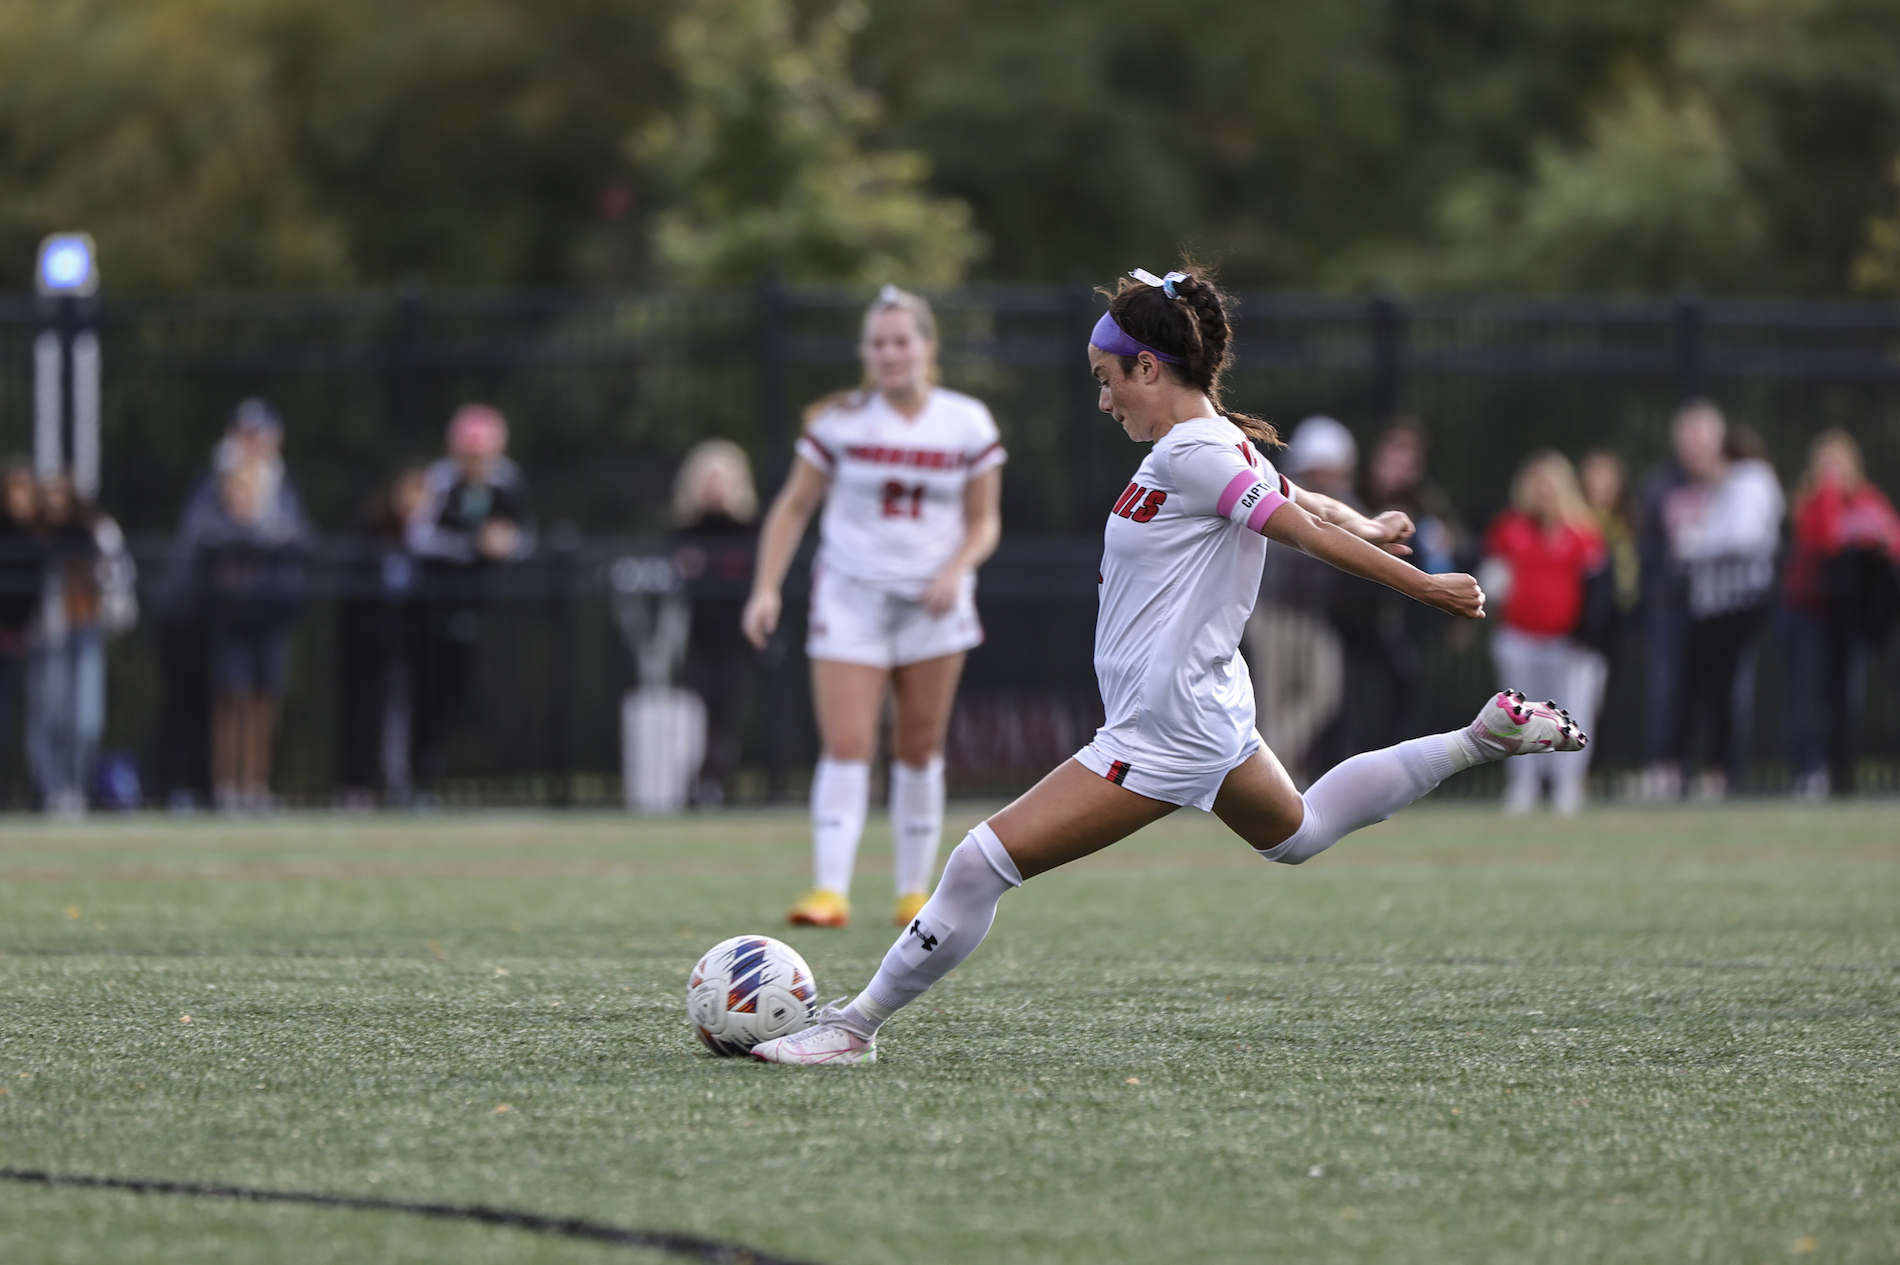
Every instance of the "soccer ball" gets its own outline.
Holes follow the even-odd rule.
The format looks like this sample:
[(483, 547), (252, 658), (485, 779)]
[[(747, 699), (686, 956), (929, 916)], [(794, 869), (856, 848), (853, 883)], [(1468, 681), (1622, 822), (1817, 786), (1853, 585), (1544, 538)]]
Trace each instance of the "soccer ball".
[(754, 935), (726, 939), (707, 952), (692, 970), (687, 989), (687, 1010), (699, 1038), (716, 1056), (745, 1056), (757, 1044), (803, 1030), (814, 1022), (816, 987), (811, 968), (795, 950), (774, 938)]

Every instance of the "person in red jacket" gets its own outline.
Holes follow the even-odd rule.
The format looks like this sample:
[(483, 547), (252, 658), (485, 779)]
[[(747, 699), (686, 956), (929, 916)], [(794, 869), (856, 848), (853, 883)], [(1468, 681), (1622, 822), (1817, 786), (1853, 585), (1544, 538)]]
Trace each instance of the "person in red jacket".
[[(1499, 514), (1486, 534), (1480, 584), (1501, 606), (1502, 620), (1490, 638), (1493, 657), (1506, 688), (1520, 690), (1531, 698), (1563, 698), (1578, 726), (1591, 732), (1607, 675), (1605, 656), (1572, 638), (1583, 615), (1586, 578), (1606, 564), (1607, 552), (1595, 520), (1581, 493), (1573, 466), (1562, 454), (1547, 450), (1531, 454), (1521, 465), (1512, 485), (1512, 506)], [(1506, 767), (1506, 812), (1525, 813), (1536, 807), (1548, 777), (1554, 809), (1567, 816), (1581, 810), (1589, 756), (1588, 748), (1540, 762), (1521, 761)]]
[(1858, 443), (1846, 431), (1831, 428), (1813, 440), (1809, 468), (1797, 493), (1793, 519), (1793, 545), (1785, 576), (1780, 624), (1786, 659), (1786, 729), (1797, 794), (1809, 799), (1853, 791), (1855, 734), (1862, 692), (1852, 686), (1863, 673), (1867, 646), (1891, 631), (1895, 593), (1894, 567), (1900, 559), (1900, 515), (1882, 491), (1866, 480)]

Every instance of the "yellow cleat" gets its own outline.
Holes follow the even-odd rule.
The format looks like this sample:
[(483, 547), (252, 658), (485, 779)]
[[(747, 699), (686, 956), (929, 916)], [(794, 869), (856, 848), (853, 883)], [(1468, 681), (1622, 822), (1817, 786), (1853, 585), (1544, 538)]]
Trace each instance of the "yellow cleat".
[(849, 899), (844, 894), (826, 889), (814, 889), (799, 901), (788, 914), (790, 924), (820, 927), (845, 928), (849, 922)]
[(897, 900), (893, 917), (893, 924), (900, 928), (908, 926), (921, 910), (927, 901), (928, 893), (914, 892), (900, 896)]

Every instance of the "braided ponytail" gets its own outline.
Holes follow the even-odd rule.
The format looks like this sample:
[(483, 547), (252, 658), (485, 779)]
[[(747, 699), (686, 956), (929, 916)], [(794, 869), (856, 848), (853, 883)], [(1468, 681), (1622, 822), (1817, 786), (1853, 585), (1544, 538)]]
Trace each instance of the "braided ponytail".
[[(1206, 270), (1189, 261), (1182, 264), (1183, 279), (1174, 280), (1172, 297), (1162, 289), (1132, 278), (1123, 278), (1115, 292), (1109, 294), (1111, 316), (1130, 338), (1180, 358), (1180, 364), (1162, 363), (1180, 382), (1204, 392), (1218, 411), (1256, 443), (1271, 448), (1281, 444), (1277, 429), (1260, 418), (1224, 409), (1221, 396), (1221, 376), (1232, 365), (1232, 329), (1227, 309), (1233, 300), (1216, 286)], [(1120, 356), (1124, 372), (1134, 369), (1135, 356)]]

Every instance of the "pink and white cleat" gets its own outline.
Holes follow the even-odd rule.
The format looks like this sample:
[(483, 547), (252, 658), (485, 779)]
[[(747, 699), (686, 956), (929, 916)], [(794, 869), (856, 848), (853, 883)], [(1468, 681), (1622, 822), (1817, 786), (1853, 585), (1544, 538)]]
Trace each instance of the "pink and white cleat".
[(1531, 702), (1520, 692), (1506, 689), (1488, 701), (1466, 732), (1480, 752), (1488, 759), (1498, 760), (1522, 754), (1579, 751), (1589, 740), (1555, 701)]
[(876, 1063), (875, 1037), (863, 1037), (843, 1026), (844, 1013), (834, 1004), (824, 1007), (814, 1025), (799, 1032), (762, 1043), (750, 1050), (753, 1058), (772, 1063), (810, 1065), (849, 1066)]

